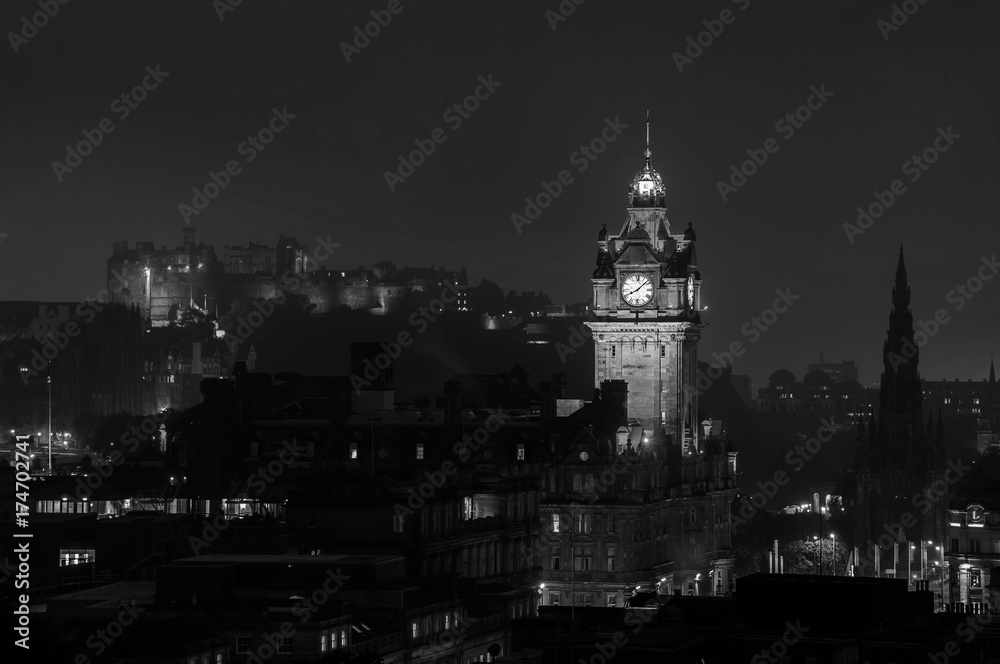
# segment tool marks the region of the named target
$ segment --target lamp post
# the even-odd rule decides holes
[[[936,575],[938,578],[940,591],[938,595],[943,610],[944,599],[943,594],[944,586],[945,572],[942,548],[940,545],[936,545],[935,549],[941,553],[939,555],[941,560],[940,567]]]
[[[834,533],[831,533],[830,536],[833,542],[832,568],[832,575],[836,577],[836,537]]]
[[[908,557],[908,588],[910,583],[912,583],[912,572],[911,568],[913,551],[915,549],[915,545],[909,544]]]
[[[825,508],[821,506],[818,513],[819,515],[819,524],[820,528],[819,539],[819,544],[820,548],[819,553],[819,566],[820,576],[823,572],[823,516]]]
[[[48,366],[47,378],[48,400],[48,467],[49,475],[53,476],[52,459],[52,398],[51,375],[51,361]]]
[[[813,553],[813,561],[814,569],[816,569],[817,555],[817,551],[818,545],[814,546]],[[814,545],[818,542],[818,536],[813,536]]]

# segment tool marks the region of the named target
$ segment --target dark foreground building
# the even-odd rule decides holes
[[[659,596],[636,594],[633,607],[621,609],[541,606],[539,616],[512,622],[512,654],[499,662],[543,662],[547,664],[605,664],[613,660],[635,664],[690,663],[735,664],[773,662],[820,664],[849,663],[906,664],[914,662],[1000,662],[1000,631],[989,614],[934,613],[934,597],[928,589],[908,592],[904,580],[821,576],[756,574],[737,579],[736,592],[732,597]]]

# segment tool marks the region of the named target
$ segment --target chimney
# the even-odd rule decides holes
[[[605,380],[601,382],[600,388],[603,401],[612,407],[617,411],[626,419],[628,415],[627,411],[628,397],[628,385],[627,381],[618,379],[612,380]]]
[[[553,375],[552,379],[541,383],[540,390],[541,401],[540,406],[540,413],[542,422],[548,424],[555,422],[557,415],[557,409],[558,399],[563,398],[565,389],[566,379],[566,374],[557,373]]]
[[[186,226],[182,229],[183,237],[183,246],[186,248],[194,248],[196,242],[195,227],[191,226]]]
[[[461,423],[462,403],[462,386],[460,382],[456,380],[450,380],[445,382],[444,389],[444,396],[445,404],[444,411],[446,424],[457,426]]]

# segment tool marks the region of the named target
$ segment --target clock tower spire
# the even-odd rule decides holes
[[[688,455],[701,453],[696,383],[697,345],[701,332],[700,305],[701,275],[697,268],[694,227],[690,224],[682,234],[672,234],[665,206],[666,189],[662,177],[651,165],[649,111],[644,166],[637,172],[628,188],[627,217],[615,236],[603,227],[598,236],[598,260],[592,278],[595,320],[587,322],[595,341],[595,385],[607,380],[625,380],[628,384],[628,418],[642,427],[644,440],[667,443],[671,453]]]

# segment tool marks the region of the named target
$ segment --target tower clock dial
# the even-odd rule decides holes
[[[641,274],[631,274],[626,276],[623,280],[621,288],[621,298],[628,304],[632,306],[642,306],[648,303],[652,298],[652,282],[648,276]]]

